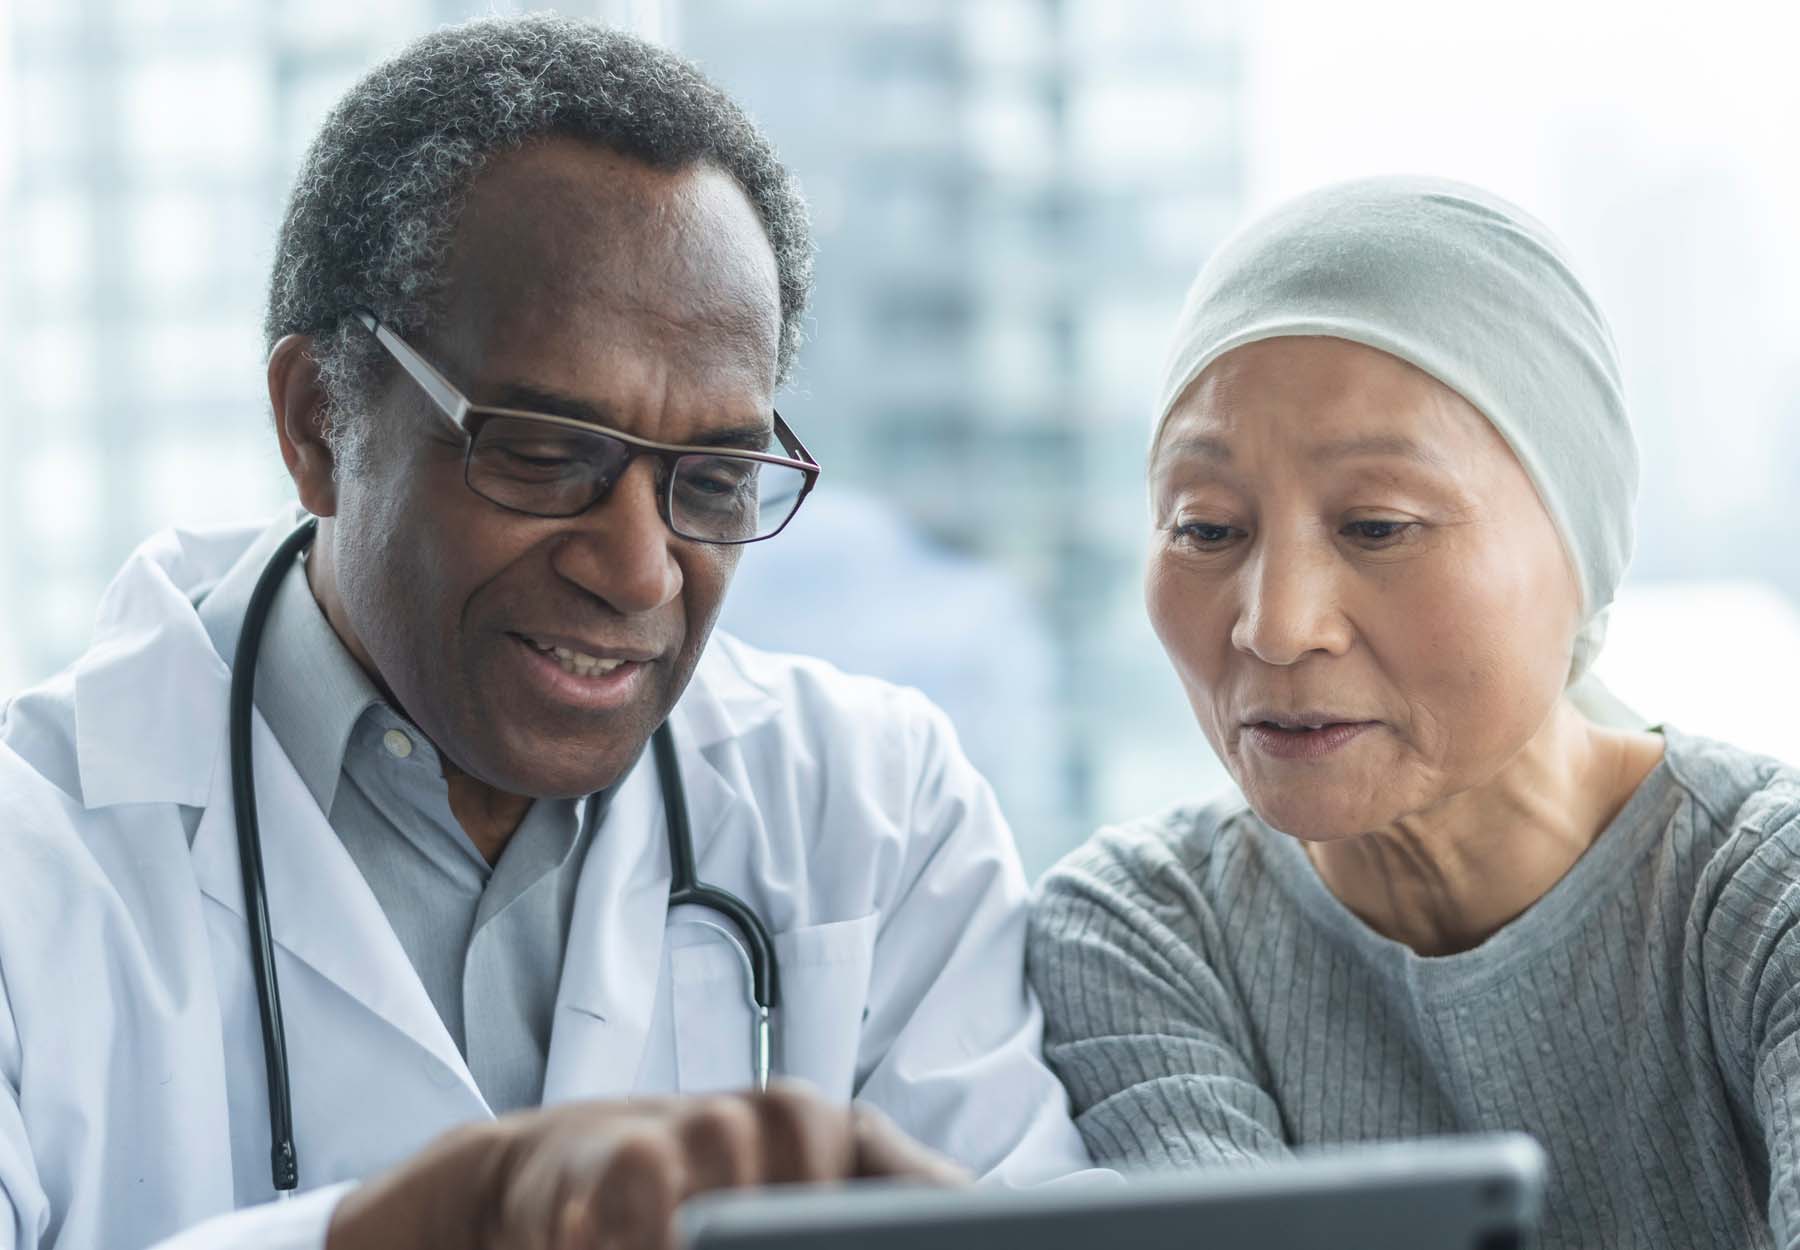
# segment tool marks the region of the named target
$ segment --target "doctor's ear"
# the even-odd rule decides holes
[[[280,339],[269,354],[267,382],[281,454],[297,490],[300,504],[317,517],[333,516],[336,511],[335,459],[327,437],[331,411],[312,352],[313,340],[308,335],[290,334]]]

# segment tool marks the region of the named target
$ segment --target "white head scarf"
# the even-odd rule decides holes
[[[1175,405],[1210,363],[1237,347],[1278,336],[1329,336],[1364,344],[1409,362],[1460,394],[1493,424],[1524,466],[1570,555],[1581,586],[1583,624],[1575,644],[1569,683],[1582,679],[1603,642],[1606,614],[1632,555],[1638,456],[1626,412],[1615,346],[1602,315],[1548,229],[1516,207],[1477,188],[1445,180],[1383,177],[1331,186],[1289,202],[1230,238],[1203,268],[1186,299],[1165,372],[1152,445]],[[1625,721],[1616,702],[1602,719]]]

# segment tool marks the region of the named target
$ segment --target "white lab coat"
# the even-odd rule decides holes
[[[114,1250],[170,1238],[177,1247],[319,1247],[335,1201],[352,1182],[405,1159],[447,1128],[491,1115],[376,900],[259,714],[253,729],[263,848],[291,1071],[302,1195],[272,1204],[264,1060],[244,920],[227,748],[227,669],[190,604],[239,560],[264,560],[292,518],[262,531],[158,535],[131,558],[104,597],[94,645],[71,670],[11,703],[0,726],[0,1249]],[[1024,1184],[1088,1165],[1060,1088],[1039,1057],[1040,1014],[1021,977],[1026,885],[1001,814],[941,715],[918,694],[715,637],[673,716],[701,877],[748,900],[776,935],[783,994],[773,1051],[777,1072],[880,1107],[911,1134],[982,1173]],[[741,1088],[750,1082],[750,1018],[736,954],[666,904],[670,866],[656,774],[648,751],[619,787],[581,873],[548,1054],[544,1101]]]

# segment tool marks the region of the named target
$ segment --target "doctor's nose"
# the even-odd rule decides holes
[[[675,599],[683,586],[683,572],[676,558],[676,546],[683,542],[664,521],[659,500],[658,464],[652,457],[640,457],[628,466],[605,496],[572,522],[575,531],[559,546],[552,563],[559,574],[626,615],[651,611]]]
[[[1343,613],[1335,571],[1329,558],[1321,559],[1291,547],[1264,546],[1240,571],[1240,607],[1230,635],[1234,648],[1274,666],[1290,666],[1312,654],[1341,655],[1349,648],[1353,631]]]

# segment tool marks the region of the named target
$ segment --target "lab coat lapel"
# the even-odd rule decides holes
[[[252,736],[256,794],[272,937],[276,945],[308,965],[433,1056],[463,1084],[478,1104],[485,1105],[468,1069],[368,885],[259,713],[253,715]],[[191,848],[201,892],[242,919],[245,914],[227,745],[213,768],[214,784]]]
[[[573,1099],[627,1096],[636,1091],[664,964],[664,936],[671,876],[666,815],[652,752],[649,746],[616,792],[582,870],[554,1020],[543,1100],[546,1104]],[[684,734],[681,716],[673,725],[697,855],[731,807],[742,800]]]

